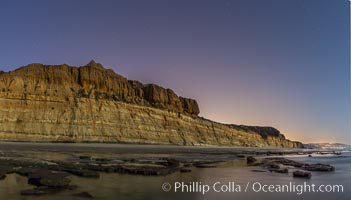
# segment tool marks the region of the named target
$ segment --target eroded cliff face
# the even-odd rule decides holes
[[[50,66],[38,64],[33,64],[23,67],[11,72],[0,73],[0,140],[8,140],[80,142],[86,141],[93,142],[153,143],[158,144],[198,145],[227,145],[264,147],[268,146],[285,147],[302,147],[302,143],[289,141],[276,129],[269,127],[260,127],[229,125],[222,124],[198,117],[199,109],[197,102],[192,99],[180,97],[170,89],[166,89],[156,85],[150,84],[145,85],[137,81],[131,81],[92,61],[84,67],[71,67],[67,65]]]

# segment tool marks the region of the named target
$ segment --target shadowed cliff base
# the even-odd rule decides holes
[[[149,144],[202,145],[220,145],[258,147],[280,147],[303,148],[301,143],[288,140],[277,129],[270,127],[264,127],[221,124],[198,116],[200,111],[196,100],[180,97],[173,91],[154,84],[143,84],[137,81],[129,80],[109,69],[105,69],[101,64],[91,61],[87,65],[79,67],[64,65],[53,65],[31,64],[10,72],[0,72],[0,140],[29,141],[82,142],[105,142]]]

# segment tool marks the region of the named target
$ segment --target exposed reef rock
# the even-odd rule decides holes
[[[65,64],[55,65],[31,64],[10,72],[0,72],[0,140],[9,140],[50,141],[73,142],[110,142],[171,144],[186,145],[224,145],[251,146],[302,147],[302,143],[289,141],[276,129],[269,127],[261,127],[221,124],[199,117],[200,110],[195,100],[178,96],[174,91],[152,84],[143,84],[137,81],[128,80],[109,69],[105,69],[101,64],[92,61],[83,67],[72,67]]]

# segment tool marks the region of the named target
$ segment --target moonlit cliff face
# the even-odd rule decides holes
[[[284,147],[301,147],[301,143],[289,141],[276,129],[269,127],[257,127],[230,125],[221,124],[199,117],[199,108],[196,100],[181,97],[171,90],[152,84],[145,85],[137,81],[131,81],[105,68],[92,60],[89,64],[81,67],[73,67],[66,65],[59,65],[51,66],[39,64],[33,64],[23,67],[11,72],[0,72],[0,140],[13,140],[79,142],[85,141],[94,142],[152,143],[159,144],[200,145],[227,145],[263,147],[267,146]]]

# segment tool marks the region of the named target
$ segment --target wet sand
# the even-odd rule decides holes
[[[171,154],[224,154],[257,153],[261,154],[268,153],[280,153],[280,152],[293,154],[300,152],[312,152],[316,150],[302,149],[272,148],[241,147],[213,146],[186,146],[164,145],[156,145],[122,144],[98,143],[43,143],[21,142],[0,142],[0,151],[4,152],[15,151],[36,151],[55,152],[78,153],[96,153],[127,154],[160,154],[164,153]]]

